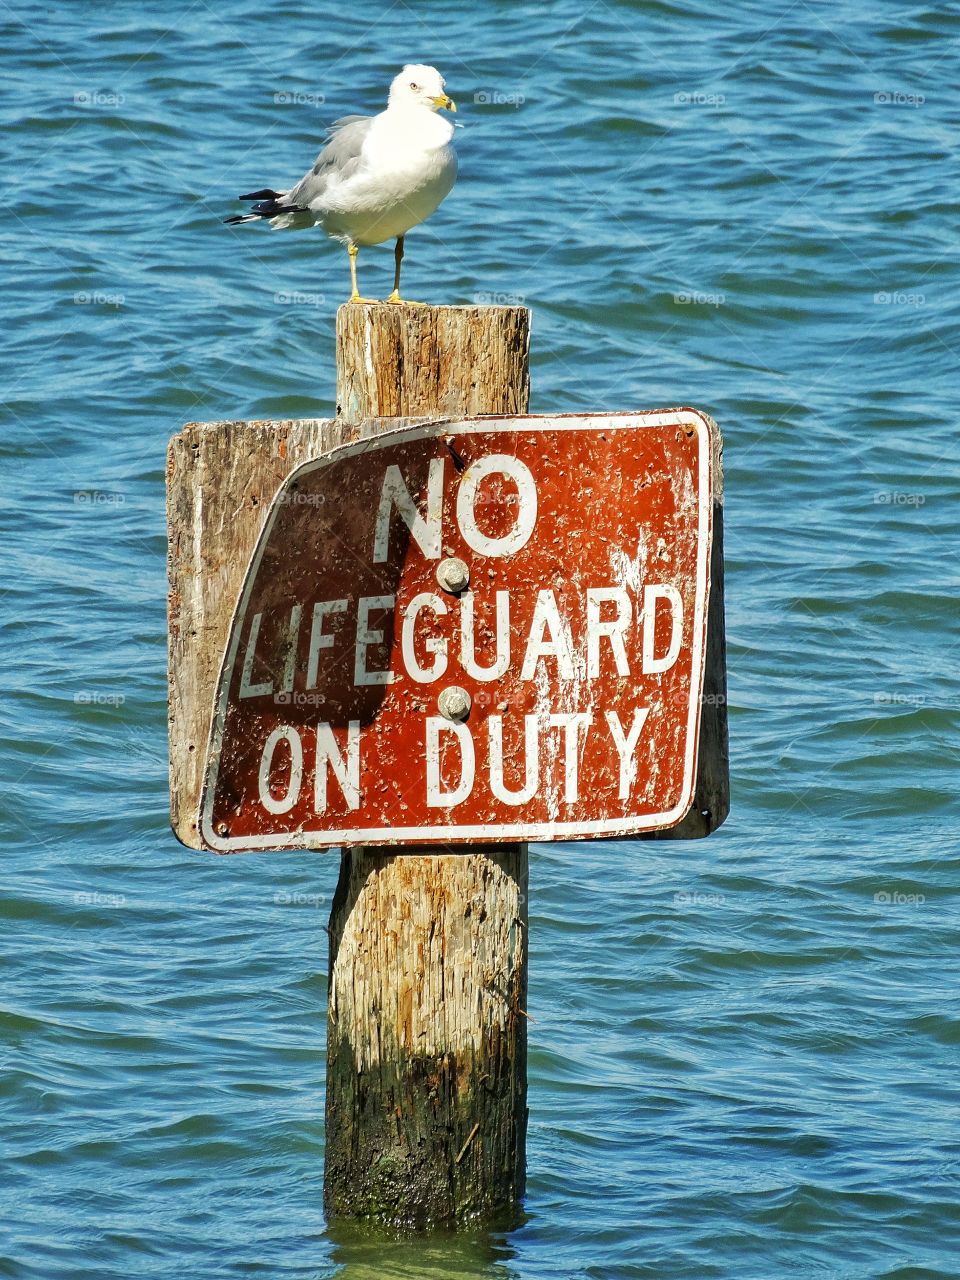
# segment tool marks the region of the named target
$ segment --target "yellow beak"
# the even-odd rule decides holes
[[[445,94],[441,94],[433,98],[432,102],[439,108],[447,109],[454,113],[458,110],[455,103],[450,97]]]

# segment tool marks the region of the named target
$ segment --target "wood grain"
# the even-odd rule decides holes
[[[330,1217],[366,1217],[426,1225],[512,1210],[524,1191],[526,1113],[527,845],[505,844],[459,852],[436,849],[419,857],[371,847],[344,851],[330,926],[325,1204]],[[382,414],[453,416],[526,413],[529,401],[529,315],[523,308],[346,306],[337,313],[338,412],[360,419]]]
[[[337,415],[351,422],[374,416],[510,414],[528,412],[530,312],[521,306],[342,306],[337,313]]]
[[[233,612],[253,550],[277,489],[292,469],[346,439],[344,424],[325,419],[272,421],[226,421],[188,424],[170,442],[167,455],[169,724],[171,824],[177,837],[188,847],[199,848],[198,821],[202,777],[216,687]]]
[[[366,1217],[411,1225],[458,1221],[518,1204],[524,1186],[526,1110],[527,883],[517,877],[520,852],[516,846],[491,846],[466,853],[407,850],[402,854],[371,850],[345,857],[331,916],[325,1202],[330,1217]]]
[[[423,1225],[515,1210],[524,1192],[527,1026],[527,848],[513,843],[467,849],[345,850],[330,923],[325,1203],[331,1217],[368,1217]],[[220,664],[246,568],[276,491],[293,468],[339,445],[415,419],[525,413],[529,402],[529,315],[523,308],[345,306],[337,315],[337,420],[190,423],[170,443],[168,460],[171,823],[182,843],[199,849],[197,827],[204,758]],[[707,661],[695,806],[679,826],[655,839],[704,835],[722,821],[728,808],[721,487],[716,496]]]

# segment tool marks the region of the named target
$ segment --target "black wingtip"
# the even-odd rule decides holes
[[[260,200],[274,200],[279,199],[281,193],[279,193],[271,189],[262,189],[255,192],[241,195],[238,198],[245,201]]]

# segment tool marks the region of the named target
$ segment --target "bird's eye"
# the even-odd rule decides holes
[[[411,82],[409,86],[411,90],[418,91],[420,86],[414,82]]]

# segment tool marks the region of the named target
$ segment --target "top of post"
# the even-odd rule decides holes
[[[522,414],[528,412],[530,311],[524,306],[467,304],[433,305],[346,303],[337,311],[337,416],[351,422],[364,419],[428,415]]]

